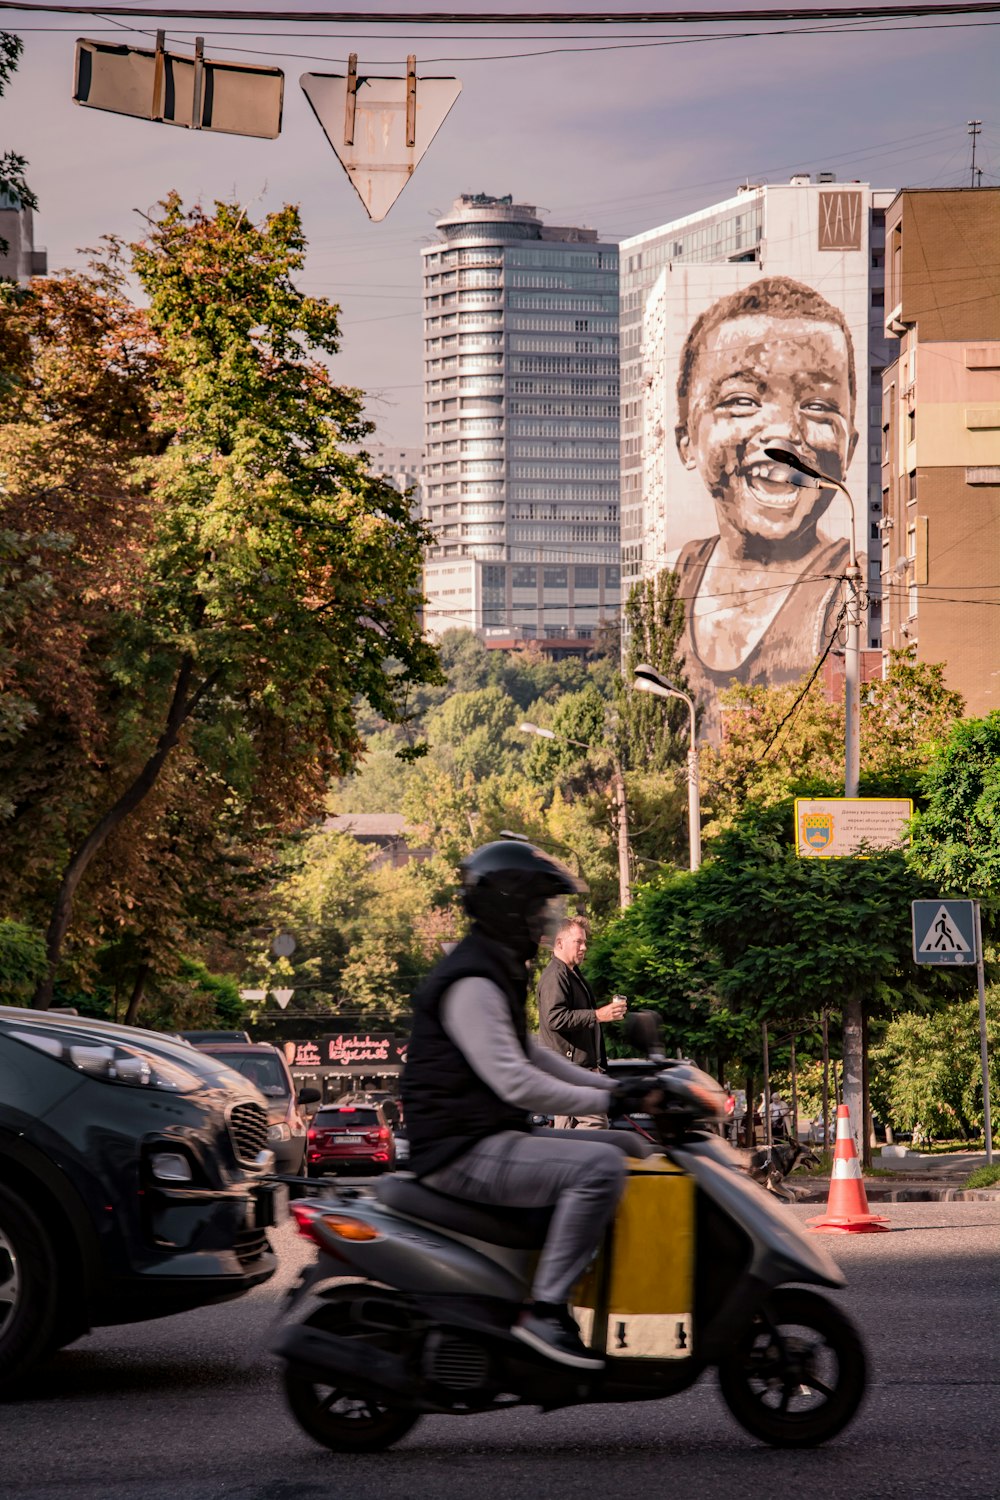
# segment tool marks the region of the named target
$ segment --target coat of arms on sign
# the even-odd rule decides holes
[[[802,840],[810,849],[821,850],[829,845],[833,837],[833,818],[831,814],[825,813],[813,813],[802,816]]]

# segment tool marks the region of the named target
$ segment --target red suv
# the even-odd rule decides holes
[[[328,1172],[360,1170],[370,1173],[392,1171],[396,1155],[393,1134],[381,1106],[373,1104],[346,1104],[322,1107],[315,1115],[308,1130],[307,1145],[307,1171],[311,1178]]]

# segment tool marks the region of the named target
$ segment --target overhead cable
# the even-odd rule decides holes
[[[816,8],[802,6],[732,11],[608,11],[598,14],[591,12],[497,12],[301,11],[121,5],[112,6],[42,3],[37,0],[0,0],[0,10],[105,17],[111,16],[238,21],[268,21],[304,24],[425,26],[430,25],[473,26],[496,25],[543,27],[597,25],[628,25],[633,26],[732,23],[735,16],[744,22],[886,19],[988,14],[1000,12],[1000,0],[969,0],[965,3],[888,5],[846,5]]]

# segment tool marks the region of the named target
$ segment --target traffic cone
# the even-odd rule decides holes
[[[830,1190],[825,1216],[806,1221],[812,1232],[837,1232],[852,1233],[879,1232],[887,1229],[888,1221],[872,1214],[869,1209],[850,1124],[849,1111],[847,1105],[839,1105],[837,1113],[837,1126],[833,1168]]]

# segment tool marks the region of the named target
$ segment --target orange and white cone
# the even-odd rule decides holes
[[[869,1210],[860,1167],[855,1148],[848,1107],[842,1104],[837,1110],[837,1126],[833,1168],[829,1195],[825,1216],[806,1221],[812,1232],[832,1232],[857,1233],[885,1231],[888,1227],[888,1221],[872,1214]]]

